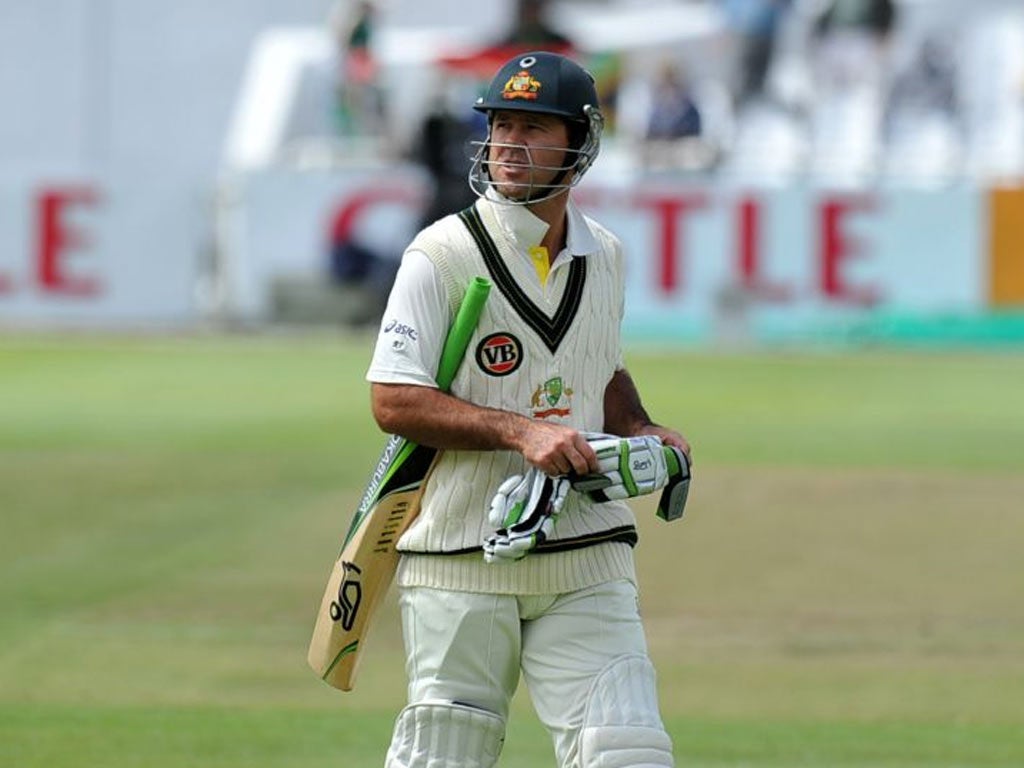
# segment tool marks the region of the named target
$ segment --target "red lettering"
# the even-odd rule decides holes
[[[791,291],[784,285],[770,283],[762,277],[760,267],[761,223],[761,206],[755,198],[747,197],[740,200],[737,208],[738,230],[738,261],[741,286],[747,294],[765,301],[785,302],[791,299]]]
[[[670,294],[682,287],[682,279],[680,275],[680,263],[685,261],[685,254],[683,246],[683,220],[688,212],[706,207],[708,203],[707,196],[697,193],[690,195],[639,195],[635,202],[640,207],[650,208],[656,214],[659,227],[659,241],[656,251],[659,256],[660,269],[658,279],[658,285],[665,294]]]
[[[844,231],[843,220],[849,214],[868,211],[874,209],[874,200],[868,196],[861,195],[840,199],[827,199],[820,206],[820,234],[819,238],[821,274],[820,286],[824,295],[836,301],[865,306],[873,305],[879,301],[879,292],[874,288],[848,285],[843,278],[843,264],[861,252],[859,241]]]
[[[66,269],[66,258],[70,252],[88,248],[92,240],[80,230],[69,225],[66,216],[70,208],[77,205],[94,206],[99,199],[95,190],[89,187],[68,187],[60,189],[42,191],[38,198],[38,231],[39,243],[37,261],[37,277],[40,288],[45,292],[73,296],[87,296],[96,294],[99,290],[99,283],[94,278],[70,276]]]
[[[404,188],[378,188],[357,192],[345,200],[344,204],[339,207],[331,220],[330,231],[331,244],[336,244],[345,242],[350,239],[358,216],[367,208],[378,204],[393,203],[407,204],[411,206],[420,206],[422,202],[420,192]]]

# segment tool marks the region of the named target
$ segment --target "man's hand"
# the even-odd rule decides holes
[[[627,499],[664,489],[659,501],[658,516],[666,520],[674,520],[683,516],[690,479],[690,466],[688,457],[684,451],[674,445],[665,445],[659,437],[644,435],[626,438],[594,433],[586,435],[598,458],[598,471],[582,475],[574,473],[568,475],[572,488],[599,502]]]
[[[691,448],[690,444],[682,434],[675,430],[655,424],[648,424],[640,429],[636,434],[650,436],[659,438],[664,445],[677,448],[683,452],[686,456],[691,467],[693,463]]]
[[[550,476],[566,475],[571,472],[582,474],[598,470],[597,457],[584,435],[576,430],[566,426],[537,420],[530,420],[524,422],[517,447],[528,463]]]

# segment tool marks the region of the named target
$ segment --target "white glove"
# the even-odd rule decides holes
[[[684,453],[677,448],[664,445],[659,437],[651,436],[620,437],[596,433],[588,433],[584,435],[598,456],[599,472],[582,475],[572,473],[568,476],[573,489],[599,502],[627,499],[664,489],[658,505],[657,516],[669,521],[683,517],[690,479],[690,464]]]
[[[484,540],[483,548],[485,562],[508,562],[520,560],[551,535],[569,489],[569,481],[565,478],[551,478],[536,468],[532,468],[524,475],[514,475],[502,483],[492,500],[488,514],[488,521],[498,529]]]

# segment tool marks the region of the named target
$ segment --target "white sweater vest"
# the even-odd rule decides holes
[[[516,246],[499,223],[494,202],[479,200],[474,208],[479,217],[448,216],[422,231],[409,247],[426,253],[444,279],[454,309],[470,281],[477,275],[489,278],[493,288],[451,390],[453,395],[479,405],[515,412],[589,431],[603,430],[605,389],[620,361],[620,326],[623,296],[622,248],[616,237],[592,220],[586,220],[601,248],[596,253],[579,256],[552,272],[543,287],[528,256]],[[511,451],[442,451],[425,485],[420,515],[397,543],[402,554],[443,555],[443,557],[404,557],[398,583],[521,594],[565,591],[612,578],[633,578],[631,544],[636,541],[632,510],[623,502],[596,503],[570,492],[551,539],[537,552],[513,565],[486,565],[479,546],[492,529],[485,517],[489,503],[501,481],[526,469],[524,457]],[[469,227],[497,250],[482,253]]]

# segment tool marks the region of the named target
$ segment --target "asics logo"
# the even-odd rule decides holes
[[[395,319],[391,319],[383,329],[383,333],[393,333],[400,336],[405,336],[413,341],[417,340],[417,330],[411,326],[400,323]]]

